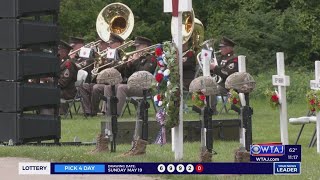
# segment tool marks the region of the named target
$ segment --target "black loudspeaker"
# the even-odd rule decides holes
[[[17,81],[21,80],[30,79],[37,76],[46,76],[57,77],[59,76],[60,66],[59,60],[57,56],[51,53],[37,52],[33,52],[11,51],[0,51],[0,80],[10,80]]]
[[[15,19],[0,19],[0,49],[15,49],[24,48],[31,45],[38,44],[54,44],[59,41],[58,27],[57,24],[49,23],[45,22],[25,20]]]
[[[59,116],[41,115],[24,114],[16,113],[0,113],[0,142],[7,142],[11,139],[14,144],[22,144],[28,142],[34,141],[49,140],[53,139],[58,141],[61,136],[61,121]]]
[[[0,82],[0,112],[21,112],[26,109],[30,109],[34,107],[49,105],[56,105],[60,103],[60,89],[49,84],[35,84],[31,83],[13,82]]]
[[[58,13],[59,9],[60,0],[1,0],[0,3],[0,17],[11,17],[11,18],[15,17],[28,16],[36,14],[51,13],[56,14],[54,13]]]

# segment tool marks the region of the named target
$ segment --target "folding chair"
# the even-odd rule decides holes
[[[79,70],[77,74],[77,81],[75,82],[75,86],[77,90],[75,97],[72,99],[66,100],[62,98],[60,99],[60,103],[63,104],[68,104],[68,109],[66,115],[65,113],[65,118],[67,118],[68,114],[69,114],[71,118],[73,118],[71,110],[72,106],[77,114],[80,108],[80,104],[78,108],[76,106],[76,102],[80,102],[82,105],[82,99],[80,93],[79,88],[85,81],[89,73],[83,70]]]
[[[316,123],[316,122],[315,118],[310,118],[310,116],[314,116],[316,115],[312,112],[310,110],[307,114],[307,115],[304,119],[303,117],[297,118],[289,118],[289,123],[293,125],[301,125],[301,127],[299,131],[298,135],[295,142],[295,145],[297,145],[303,130],[306,124],[315,123]],[[316,128],[311,139],[308,147],[312,147],[315,140]]]

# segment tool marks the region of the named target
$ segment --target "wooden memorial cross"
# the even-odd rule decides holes
[[[315,80],[310,80],[310,88],[314,90],[320,90],[320,61],[315,61]],[[317,141],[317,153],[320,153],[320,112],[317,112],[316,117],[316,125],[317,137],[316,135]]]
[[[179,120],[179,124],[176,128],[172,128],[172,135],[173,139],[172,143],[172,147],[175,153],[175,160],[178,161],[182,160],[183,156],[183,75],[182,77],[183,73],[182,50],[182,12],[185,11],[191,11],[192,7],[192,0],[164,0],[164,12],[171,12],[172,14],[172,23],[175,28],[173,28],[177,31],[172,32],[173,38],[173,40],[176,45],[178,49],[179,58],[179,63],[180,85],[180,97]]]
[[[276,56],[277,58],[277,75],[273,75],[272,78],[272,82],[274,86],[278,86],[279,97],[280,109],[280,125],[281,141],[283,145],[287,145],[289,144],[288,133],[287,111],[286,92],[286,86],[290,86],[290,77],[285,75],[284,53],[282,52],[277,52]]]

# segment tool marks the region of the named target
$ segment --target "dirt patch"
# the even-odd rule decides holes
[[[135,175],[19,175],[18,169],[19,163],[20,162],[41,162],[36,160],[27,158],[7,157],[5,158],[0,158],[0,169],[1,179],[5,179],[24,180],[44,180],[42,179],[51,180],[57,180],[55,179],[64,180],[96,180],[106,180],[110,179],[115,180],[129,180],[127,179],[134,180],[159,180],[160,178],[149,177],[145,176]]]

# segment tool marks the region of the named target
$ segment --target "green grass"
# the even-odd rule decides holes
[[[55,146],[50,147],[46,146],[20,146],[8,147],[6,146],[0,147],[0,157],[28,157],[40,160],[58,162],[174,162],[174,153],[171,152],[171,145],[167,144],[163,146],[153,144],[147,146],[147,155],[135,157],[116,157],[131,148],[129,144],[118,144],[116,153],[104,153],[93,155],[85,154],[95,147],[91,146],[63,146],[59,147]],[[169,179],[232,179],[291,179],[320,179],[319,167],[320,157],[316,152],[316,148],[309,148],[307,147],[315,127],[315,124],[306,126],[299,143],[302,145],[302,174],[299,176],[269,176],[265,175],[261,176],[256,175],[236,176],[186,176],[182,175],[176,176],[164,175],[160,178]],[[266,101],[262,100],[252,100],[250,105],[254,108],[253,121],[253,142],[255,143],[280,141],[279,115],[279,111],[271,109]],[[78,136],[82,142],[92,141],[100,129],[100,122],[104,117],[98,117],[86,119],[79,115],[75,115],[73,119],[62,119],[62,142],[69,141],[73,141],[74,136]],[[213,157],[214,162],[233,162],[233,152],[238,146],[240,142],[220,141],[214,141],[214,149],[219,153]],[[183,162],[198,162],[200,142],[184,143],[184,155]],[[297,117],[306,115],[307,107],[303,100],[300,104],[292,104],[288,105],[288,117]],[[301,126],[289,125],[289,136],[290,144],[294,144],[295,139]],[[232,118],[237,117],[235,113],[231,112],[227,114],[213,117],[217,119]],[[185,119],[189,119],[198,120],[198,115],[193,113],[184,114]],[[131,116],[126,112],[125,116],[118,121],[131,120],[135,119]],[[154,119],[154,111],[150,107],[150,119]],[[132,111],[134,109],[131,105]]]

